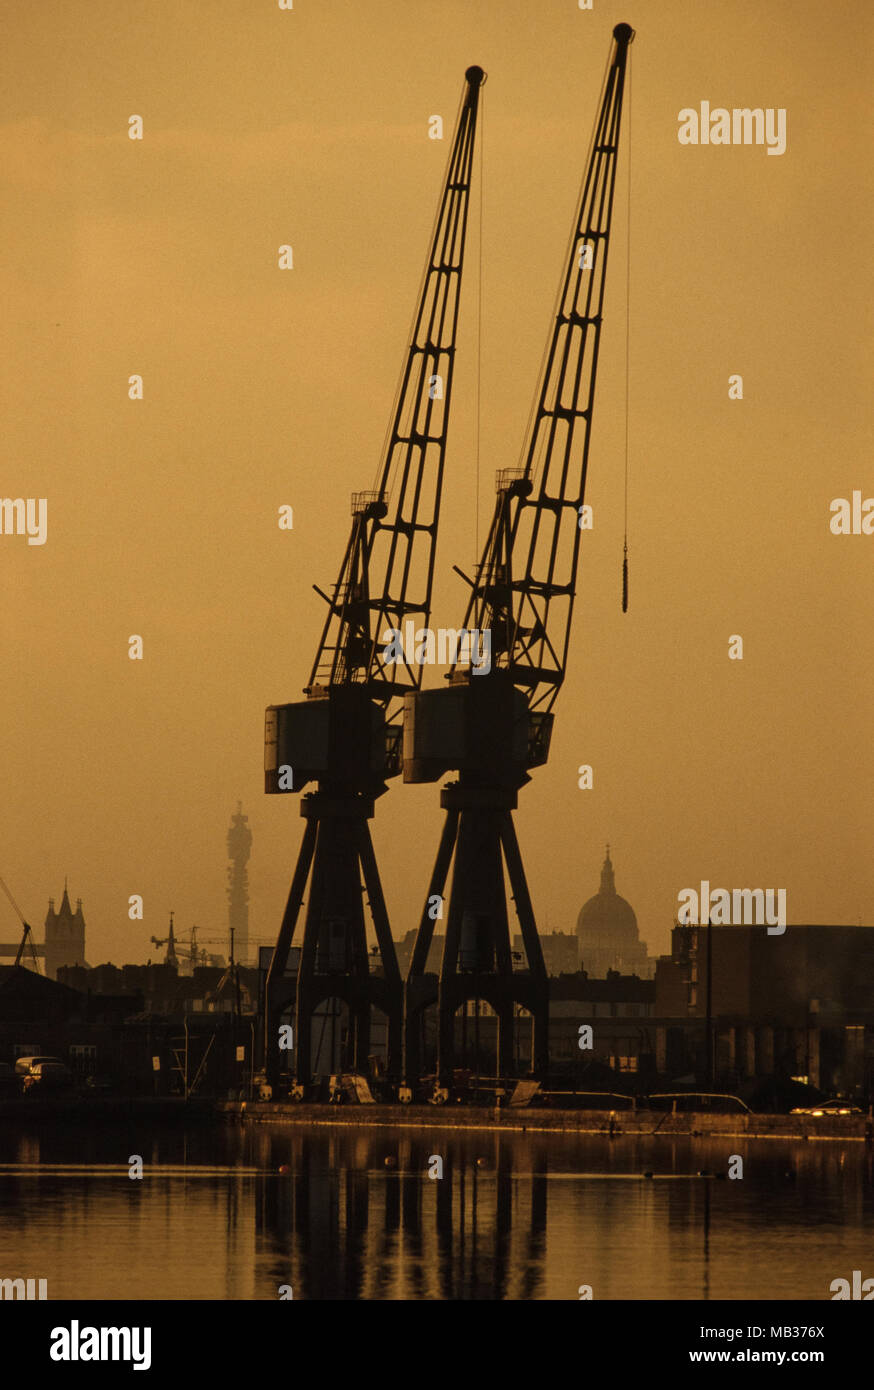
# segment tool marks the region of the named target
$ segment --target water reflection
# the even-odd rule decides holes
[[[518,1299],[575,1297],[579,1284],[589,1283],[596,1298],[824,1298],[842,1260],[862,1258],[871,1206],[872,1155],[861,1145],[756,1144],[749,1141],[629,1140],[613,1141],[507,1137],[385,1138],[365,1133],[343,1140],[302,1133],[262,1137],[265,1161],[290,1165],[290,1191],[278,1183],[262,1187],[257,1231],[259,1253],[268,1279],[293,1284],[296,1297],[339,1298]],[[739,1154],[745,1165],[743,1179],[726,1178],[730,1154]],[[441,1151],[444,1179],[428,1179],[429,1159]],[[804,1234],[803,1250],[792,1238]]]
[[[278,1157],[293,1170],[287,1178],[259,1183],[256,1227],[259,1249],[271,1280],[291,1283],[298,1297],[327,1298],[501,1299],[538,1297],[541,1291],[547,1216],[547,1168],[545,1154],[516,1174],[513,1146],[501,1140],[479,1144],[476,1153],[450,1137],[441,1142],[402,1138],[394,1143],[359,1135],[348,1141],[300,1135],[268,1141],[266,1159],[276,1167]],[[443,1159],[443,1179],[427,1176],[433,1155]]]
[[[864,1144],[635,1137],[616,1138],[323,1127],[305,1129],[239,1128],[160,1130],[139,1136],[131,1129],[0,1134],[0,1162],[35,1165],[29,1172],[0,1173],[0,1276],[47,1276],[50,1297],[276,1299],[281,1285],[292,1285],[295,1299],[576,1299],[579,1285],[591,1285],[595,1299],[827,1298],[834,1277],[874,1276],[866,1235],[871,1218],[874,1155]],[[142,1153],[148,1167],[143,1182],[99,1172],[40,1173],[38,1165],[69,1162],[125,1164],[130,1154]],[[742,1180],[725,1177],[732,1153],[744,1159]],[[162,1173],[166,1164],[191,1164],[183,1177]],[[443,1178],[429,1178],[435,1156],[443,1161]]]

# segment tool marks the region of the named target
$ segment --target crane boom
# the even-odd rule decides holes
[[[614,28],[614,41],[555,318],[520,468],[498,473],[496,508],[468,601],[464,627],[492,631],[492,665],[509,672],[512,683],[523,688],[530,711],[549,713],[565,674],[580,548],[580,509],[584,501],[615,186],[627,53],[633,34],[629,24]]]
[[[420,687],[421,666],[384,662],[381,641],[384,628],[400,628],[404,619],[416,613],[429,623],[437,531],[455,358],[464,249],[466,239],[479,95],[486,74],[474,65],[466,70],[464,91],[405,362],[376,490],[353,494],[351,532],[335,586],[306,693],[321,694],[324,687],[363,684],[371,697],[386,706],[393,694]]]

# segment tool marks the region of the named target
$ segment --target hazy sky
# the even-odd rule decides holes
[[[311,586],[331,587],[349,529],[349,493],[373,483],[467,65],[486,68],[483,127],[481,469],[475,467],[477,181],[449,446],[433,625],[460,626],[466,589],[450,567],[472,565],[492,508],[494,469],[518,463],[614,23],[632,22],[629,610],[621,614],[628,145],[623,141],[587,495],[596,525],[584,542],[568,678],[559,696],[550,761],[521,793],[517,824],[539,926],[571,930],[581,902],[596,890],[605,840],[651,951],[666,951],[679,890],[707,877],[715,886],[787,888],[789,922],[874,923],[871,718],[874,537],[831,535],[830,500],[874,495],[869,429],[872,15],[866,0],[707,0],[596,0],[590,13],[571,0],[297,0],[289,13],[272,0],[45,0],[29,6],[4,0],[2,69],[2,496],[48,499],[47,543],[0,535],[0,768],[0,871],[35,926],[64,885],[85,904],[89,960],[145,960],[172,907],[181,932],[226,935],[225,834],[238,797],[252,824],[251,934],[269,939],[278,927],[302,831],[297,801],[263,794],[263,708],[302,697],[324,614]],[[438,787],[395,784],[379,804],[373,830],[395,937],[417,924],[441,825]],[[678,111],[700,104],[787,109],[788,148],[680,146]],[[17,937],[16,918],[0,901],[0,939]],[[145,921],[127,920],[131,893],[145,896]],[[594,766],[594,789],[577,789],[579,764]],[[128,660],[129,635],[144,637],[144,661]],[[430,115],[444,115],[445,140],[428,139]],[[728,400],[730,374],[743,374],[744,400]],[[743,635],[744,661],[728,660],[730,635]],[[130,374],[144,376],[144,400],[128,399]],[[294,507],[294,531],[278,530],[280,505]],[[281,244],[293,245],[294,270],[277,269]],[[130,115],[143,116],[144,139],[128,139]]]

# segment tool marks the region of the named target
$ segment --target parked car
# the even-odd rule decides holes
[[[61,1062],[61,1059],[54,1056],[39,1054],[21,1056],[15,1061],[14,1068],[15,1075],[21,1078],[28,1074],[33,1066],[45,1062]]]
[[[22,1090],[26,1094],[48,1091],[71,1089],[74,1083],[73,1073],[65,1064],[56,1059],[36,1062],[22,1079]]]
[[[651,1094],[648,1098],[651,1108],[658,1110],[672,1110],[675,1106],[677,1112],[752,1113],[746,1103],[737,1096],[725,1094],[693,1092]]]
[[[851,1115],[863,1115],[863,1110],[847,1101],[835,1099],[822,1102],[809,1107],[799,1107],[791,1110],[790,1114],[809,1116]]]

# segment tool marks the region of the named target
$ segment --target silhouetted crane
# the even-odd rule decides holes
[[[421,686],[421,666],[386,661],[385,629],[399,629],[414,615],[428,625],[455,354],[461,283],[482,68],[470,67],[465,74],[465,86],[412,333],[384,457],[374,491],[353,494],[351,533],[331,597],[321,593],[329,608],[304,701],[267,708],[265,732],[265,785],[268,792],[300,791],[310,781],[318,785],[300,801],[306,827],[265,989],[265,1058],[268,1080],[275,1086],[279,1069],[278,1027],[282,1014],[294,1001],[298,1095],[311,1080],[311,1019],[319,1003],[332,996],[344,1001],[350,1012],[353,1068],[363,1071],[368,1056],[371,1006],[377,1006],[388,1018],[389,1073],[399,1073],[402,1047],[402,986],[368,824],[388,778],[400,772],[400,706],[390,715],[393,699]],[[308,881],[309,891],[297,981],[285,975],[295,929]],[[382,973],[370,972],[362,893],[366,892],[377,940]]]
[[[486,999],[498,1016],[498,1076],[512,1073],[515,1005],[532,1014],[532,1069],[542,1074],[548,1063],[548,981],[512,817],[519,787],[529,781],[528,770],[547,762],[555,699],[565,675],[580,544],[580,510],[584,500],[627,55],[634,31],[624,23],[615,27],[608,69],[556,315],[521,467],[498,472],[496,507],[482,556],[473,578],[463,628],[491,631],[491,668],[488,674],[454,665],[447,688],[410,693],[404,703],[404,781],[433,781],[452,768],[460,775],[440,792],[446,819],[406,981],[405,1074],[409,1082],[421,1072],[420,1039],[423,1009],[438,1003],[437,1100],[445,1100],[454,1062],[454,1022],[457,1009],[471,999]],[[425,972],[434,929],[433,904],[441,900],[452,863],[454,867],[440,977]],[[504,872],[505,860],[527,957],[527,971],[513,971]]]

